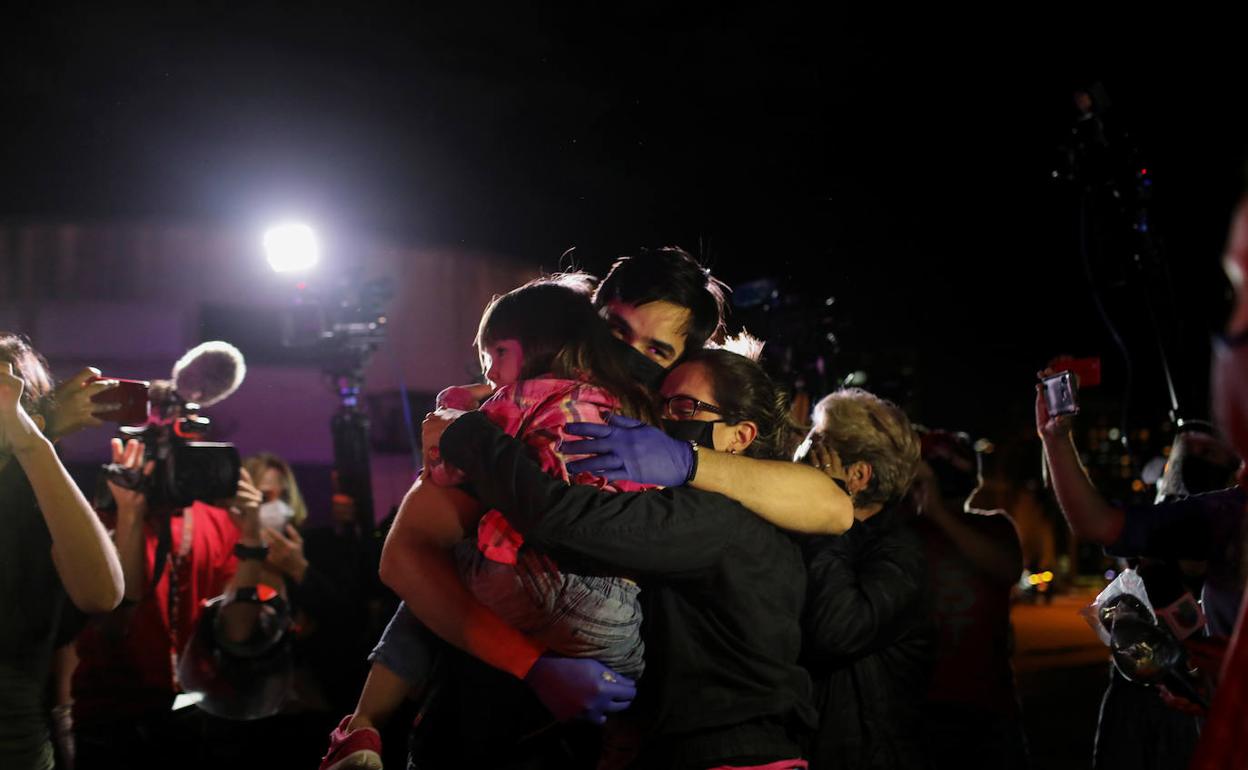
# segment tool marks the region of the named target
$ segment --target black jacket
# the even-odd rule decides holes
[[[819,726],[810,754],[812,768],[923,768],[920,732],[921,710],[929,680],[934,651],[934,631],[926,585],[926,559],[917,531],[905,520],[910,512],[893,507],[855,524],[843,536],[810,538],[806,548],[809,580],[803,658],[814,679]]]
[[[523,444],[506,435],[480,413],[469,413],[448,428],[440,443],[444,458],[466,473],[480,502],[503,512],[530,545],[547,551],[572,573],[629,575],[641,581],[648,666],[633,708],[650,726],[641,766],[705,767],[743,758],[755,763],[801,756],[797,738],[815,725],[808,674],[797,664],[801,645],[800,616],[805,594],[805,571],[799,548],[790,538],[726,496],[685,488],[614,494],[583,485],[570,486],[545,474],[528,456]]]

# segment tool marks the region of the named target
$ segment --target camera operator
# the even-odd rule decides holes
[[[267,591],[259,582],[267,550],[263,547],[259,510],[262,497],[244,470],[239,478],[236,497],[217,506],[200,501],[176,511],[151,502],[145,492],[123,487],[110,478],[108,485],[116,504],[116,513],[101,512],[111,527],[125,576],[125,598],[120,609],[87,627],[79,639],[80,662],[73,684],[79,768],[194,766],[204,755],[196,740],[192,713],[171,711],[179,689],[177,660],[196,631],[204,611],[204,600],[224,593],[216,630],[222,647],[240,648],[263,643],[259,596]],[[112,440],[113,462],[125,469],[151,475],[154,463],[144,460],[143,442]]]
[[[0,762],[7,769],[50,768],[54,765],[44,698],[67,599],[83,612],[108,612],[121,600],[122,582],[119,560],[95,514],[57,457],[50,440],[41,432],[53,411],[48,396],[52,383],[42,358],[20,336],[0,332],[0,498],[6,510],[0,530],[0,588],[4,597],[6,620],[0,634]],[[107,383],[95,387],[96,392],[110,388]]]
[[[941,431],[922,431],[922,453],[912,495],[920,516],[916,523],[927,556],[937,630],[936,665],[928,694],[924,725],[932,768],[990,767],[1005,770],[1027,768],[1026,744],[1010,658],[1014,642],[1010,618],[1011,591],[1022,571],[1022,547],[1012,519],[1003,511],[972,509],[971,504],[982,483],[979,454],[966,434]]]

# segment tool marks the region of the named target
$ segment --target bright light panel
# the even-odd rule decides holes
[[[281,273],[305,270],[315,266],[319,258],[319,248],[314,231],[308,225],[296,223],[288,223],[275,226],[266,231],[263,238],[263,243],[268,263],[275,272]]]

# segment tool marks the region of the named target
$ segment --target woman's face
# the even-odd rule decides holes
[[[259,482],[257,486],[263,495],[266,502],[270,502],[283,497],[286,491],[283,474],[279,469],[271,467],[266,467],[262,473]]]
[[[678,365],[666,377],[660,390],[663,403],[676,396],[684,396],[715,408],[720,406],[714,396],[715,389],[711,370],[699,361]],[[742,423],[731,425],[726,422],[721,414],[702,408],[697,408],[692,415],[664,413],[663,417],[676,420],[695,420],[715,423],[713,430],[713,448],[719,451],[743,451],[752,440],[753,433],[747,438],[742,437],[739,428]]]

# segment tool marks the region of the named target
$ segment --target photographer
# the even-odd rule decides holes
[[[333,715],[352,704],[367,670],[364,662],[370,647],[369,592],[378,570],[373,540],[361,533],[353,500],[340,494],[334,496],[331,527],[308,527],[308,512],[291,466],[278,455],[265,452],[246,458],[243,465],[264,497],[260,510],[262,536],[269,548],[263,583],[286,586],[293,625],[291,652],[293,659],[292,685],[278,714],[236,726],[236,733],[255,747],[249,756],[263,766],[316,766],[322,737],[339,719]]]
[[[153,446],[136,439],[112,441],[112,461],[106,476],[116,509],[99,512],[113,533],[125,577],[125,598],[119,610],[90,624],[78,640],[80,663],[73,680],[79,767],[187,766],[209,758],[208,746],[197,740],[212,722],[190,709],[171,710],[181,689],[180,675],[212,680],[214,666],[261,655],[273,648],[286,618],[270,606],[283,588],[260,585],[266,555],[259,511],[262,498],[230,446],[195,445],[184,438],[206,427],[190,403],[210,405],[228,396],[241,383],[245,369],[239,353],[226,343],[212,342],[190,351],[174,368],[174,380],[153,387],[154,416],[142,436]],[[207,647],[202,659],[178,667],[183,653]],[[196,498],[230,494],[234,496],[215,505]],[[214,617],[213,626],[200,628],[202,618]],[[206,601],[223,594],[215,605]]]
[[[1011,661],[1013,634],[1010,619],[1011,591],[1022,571],[1022,547],[1012,519],[1002,510],[981,510],[969,507],[981,484],[979,454],[966,434],[941,431],[922,431],[922,458],[911,494],[920,515],[916,525],[927,556],[937,631],[936,663],[924,718],[930,764],[937,769],[967,767],[973,757],[978,766],[1006,770],[1027,767],[1026,747]]]
[[[44,698],[66,598],[82,612],[108,612],[120,602],[122,589],[121,566],[104,530],[58,458],[48,438],[42,432],[49,414],[51,382],[45,363],[23,338],[0,332],[0,497],[6,510],[0,530],[0,575],[7,616],[0,634],[0,714],[0,767],[51,769],[53,761]]]
[[[116,613],[88,625],[78,640],[80,663],[73,681],[79,768],[142,764],[156,750],[180,752],[179,743],[190,737],[180,731],[187,727],[171,709],[178,689],[176,662],[199,624],[206,599],[225,593],[226,601],[219,614],[220,636],[225,642],[243,646],[254,635],[261,609],[255,600],[264,558],[259,511],[261,495],[244,472],[238,483],[237,496],[220,507],[198,501],[181,510],[161,510],[150,505],[146,493],[123,488],[110,479],[109,488],[116,502],[116,513],[100,513],[111,528],[125,575],[125,599]],[[113,461],[121,467],[152,473],[152,461],[145,463],[143,442],[112,440]],[[161,530],[167,528],[171,546],[163,554]],[[168,755],[157,763],[169,763]]]

